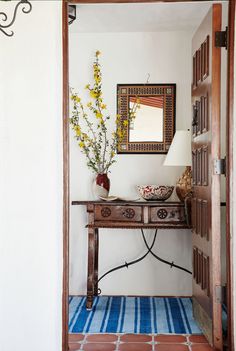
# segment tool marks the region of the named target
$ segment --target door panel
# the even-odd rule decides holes
[[[221,304],[218,298],[219,286],[221,285],[220,256],[220,175],[214,175],[213,160],[220,158],[220,83],[221,61],[221,49],[214,46],[215,32],[221,30],[221,4],[214,4],[194,35],[192,43],[193,67],[192,99],[193,111],[192,149],[193,161],[193,198],[192,202],[193,218],[193,228],[192,232],[193,244],[193,296],[194,316],[202,328],[208,339],[214,346],[215,350],[222,350]]]

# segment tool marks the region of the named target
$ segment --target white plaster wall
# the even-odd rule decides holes
[[[0,297],[0,351],[56,351],[61,350],[62,247],[62,92],[62,82],[61,1],[53,1],[32,1],[33,8],[31,14],[25,15],[19,10],[14,26],[15,36],[9,39],[0,32],[0,141],[0,158],[1,162],[0,181],[0,273],[1,280]],[[0,2],[0,11],[6,11],[11,15],[15,2]]]
[[[91,67],[95,52],[98,48],[102,53],[101,60],[102,65],[104,98],[112,114],[116,114],[116,84],[121,83],[145,83],[150,72],[150,83],[177,83],[177,99],[176,126],[178,130],[190,128],[191,114],[191,33],[185,32],[161,32],[159,33],[110,33],[70,34],[70,85],[78,91],[83,98],[87,98],[87,94],[84,90],[84,86],[92,80]],[[168,295],[191,295],[191,276],[181,271],[169,267],[148,256],[144,261],[125,270],[115,272],[104,279],[100,284],[103,294]],[[184,168],[162,167],[165,155],[118,155],[116,164],[112,167],[110,175],[111,183],[111,194],[116,195],[137,198],[137,192],[135,186],[139,184],[175,184]],[[139,230],[100,230],[100,275],[115,266],[136,258],[146,252]],[[87,222],[87,216],[84,208],[71,206],[70,233],[70,294],[84,294],[86,290],[87,262],[87,238],[85,226]],[[185,267],[191,270],[191,234],[189,230],[160,230],[154,250],[162,257]],[[92,173],[87,167],[85,159],[76,143],[75,139],[71,136],[70,154],[71,170],[71,200],[77,200],[94,199],[91,191]],[[153,232],[148,232],[150,242]]]

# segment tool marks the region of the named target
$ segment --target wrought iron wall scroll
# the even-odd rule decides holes
[[[0,12],[0,31],[4,33],[6,36],[11,37],[14,35],[14,32],[8,30],[13,24],[15,21],[18,9],[21,5],[23,5],[22,10],[23,13],[27,14],[31,12],[32,8],[32,4],[27,0],[20,0],[15,7],[13,14],[12,20],[9,23],[8,20],[8,16],[6,13],[2,12]]]

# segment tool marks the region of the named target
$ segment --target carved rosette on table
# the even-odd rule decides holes
[[[104,198],[108,197],[110,188],[110,179],[109,179],[107,174],[105,173],[103,174],[97,174],[96,178],[94,179],[93,186],[93,192],[95,197],[99,199],[100,197],[104,197]]]

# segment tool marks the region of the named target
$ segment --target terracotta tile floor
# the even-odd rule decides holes
[[[69,350],[72,351],[82,350],[87,351],[208,351],[213,350],[209,345],[203,335],[164,335],[130,334],[69,334]]]

